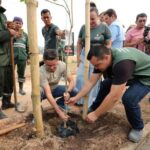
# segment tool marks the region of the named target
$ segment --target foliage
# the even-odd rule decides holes
[[[26,4],[26,0],[20,0],[20,2],[25,2]]]

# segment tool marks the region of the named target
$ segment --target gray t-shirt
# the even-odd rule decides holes
[[[48,71],[47,66],[45,64],[40,67],[40,87],[43,88],[47,85],[49,84],[51,89],[52,90],[56,88],[59,82],[61,77],[63,77],[67,78],[66,68],[66,64],[64,62],[60,61],[59,60],[56,71],[54,72],[52,72]]]

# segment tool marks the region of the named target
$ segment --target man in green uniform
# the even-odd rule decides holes
[[[96,99],[91,106],[89,110],[89,114],[87,116],[86,120],[91,123],[94,122],[111,108],[112,108],[117,101],[122,97],[123,104],[126,112],[127,118],[132,128],[128,136],[129,140],[135,142],[139,142],[142,136],[142,129],[144,128],[144,124],[142,119],[141,114],[139,103],[142,99],[146,95],[150,92],[150,57],[144,53],[137,49],[133,48],[124,48],[110,49],[104,46],[96,45],[91,48],[87,57],[87,58],[94,66],[94,70],[91,78],[87,82],[79,93],[75,97],[71,98],[68,103],[76,103],[82,97],[88,93],[96,83],[102,74],[107,74],[107,78],[106,78],[101,82],[99,91]],[[126,84],[130,85],[128,89],[126,89]]]
[[[7,22],[6,15],[5,17],[4,13],[6,10],[1,5],[1,0],[0,3],[0,97],[2,97],[3,95],[2,102],[2,108],[9,108],[14,107],[14,103],[13,105],[10,100],[11,100],[11,95],[13,91],[12,75],[12,71],[10,61],[10,38],[15,36],[17,35],[15,30],[11,29],[8,29],[6,24]],[[0,108],[0,119],[6,117],[2,112]]]
[[[42,34],[44,38],[45,42],[44,50],[51,49],[57,49],[57,36],[63,37],[65,36],[65,32],[59,29],[56,25],[51,22],[52,18],[50,11],[47,9],[43,9],[41,12],[41,18],[45,25],[42,29]]]
[[[25,93],[23,89],[23,83],[25,82],[25,78],[24,74],[25,74],[26,63],[29,57],[28,52],[29,52],[28,37],[26,33],[22,30],[23,23],[22,18],[18,17],[14,17],[13,21],[15,26],[15,31],[18,32],[19,36],[18,38],[15,38],[14,43],[14,54],[15,64],[17,64],[18,81],[19,83],[19,92],[21,95],[25,95]]]

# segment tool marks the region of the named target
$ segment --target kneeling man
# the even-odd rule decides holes
[[[63,62],[58,60],[58,56],[56,50],[47,50],[46,52],[45,50],[43,57],[44,63],[45,64],[40,67],[40,78],[41,96],[41,100],[42,100],[47,98],[51,105],[52,105],[59,116],[59,117],[65,121],[67,121],[67,120],[69,116],[65,115],[65,114],[60,108],[60,107],[65,108],[64,105],[64,98],[67,99],[71,97],[69,96],[75,96],[76,94],[77,93],[73,90],[74,88],[74,80],[72,76],[66,71],[66,64]],[[58,84],[62,76],[63,77],[69,82],[69,84],[66,89],[65,85],[60,85]],[[60,97],[58,101],[56,102],[55,98],[57,98]]]
[[[89,110],[89,114],[88,114],[86,119],[88,122],[92,122],[96,121],[99,117],[105,113],[111,108],[112,108],[117,101],[122,97],[123,104],[125,109],[127,118],[132,128],[128,136],[129,140],[134,142],[138,142],[141,138],[142,134],[142,129],[144,128],[144,124],[141,116],[141,112],[140,108],[139,103],[142,99],[146,95],[150,92],[150,57],[144,53],[137,49],[133,48],[127,48],[109,49],[104,46],[100,45],[96,45],[92,46],[88,54],[87,59],[93,64],[95,68],[93,73],[90,79],[85,84],[82,90],[74,97],[70,98],[71,99],[65,103],[70,103],[74,104],[89,92],[103,74],[105,78],[100,85],[100,90],[95,101],[91,106]],[[126,85],[129,85],[129,88],[127,90]],[[125,88],[126,91],[124,92]]]

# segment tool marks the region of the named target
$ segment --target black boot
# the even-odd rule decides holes
[[[26,94],[23,90],[23,82],[19,82],[19,92],[21,95],[25,95]]]
[[[0,119],[3,119],[8,117],[2,112],[1,108],[0,107]]]
[[[6,109],[15,107],[15,106],[11,101],[11,96],[6,96],[4,95],[2,99],[2,109],[5,110]]]

